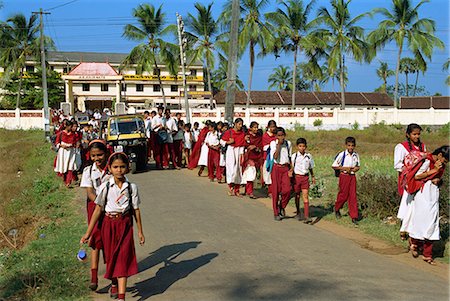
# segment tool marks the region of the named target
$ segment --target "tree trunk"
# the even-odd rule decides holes
[[[343,59],[342,46],[341,48],[339,61],[340,69],[340,76],[341,94],[341,109],[344,110],[345,108],[345,95],[344,76],[344,66]]]
[[[296,99],[295,101],[296,86],[296,80],[297,62],[297,51],[298,46],[296,44],[294,52],[294,61],[293,70],[292,85],[293,83],[292,90],[292,109],[296,109],[295,108]]]
[[[394,103],[396,108],[399,108],[398,88],[399,82],[399,77],[400,61],[402,50],[403,45],[403,41],[402,39],[399,46],[399,50],[397,60],[396,73],[395,86],[394,99]]]
[[[408,81],[408,72],[405,72],[406,82],[406,95],[408,98],[409,94]]]
[[[417,70],[415,83],[413,91],[413,96],[416,96],[416,92],[417,88],[419,75],[419,70],[418,72]]]
[[[250,68],[248,85],[248,89],[246,105],[246,109],[250,108],[249,107],[250,102],[251,98],[251,93],[252,77],[255,57],[254,52],[254,45],[252,41],[250,41],[250,45],[249,49],[250,55]]]
[[[211,93],[210,98],[210,104],[211,110],[213,107],[213,94],[212,96],[213,90],[212,92],[211,78],[210,69],[207,60],[206,61],[206,69],[207,77],[208,89],[210,92]]]
[[[158,67],[158,65],[156,59],[154,49],[153,51],[154,65],[157,72],[158,81],[160,86],[160,88],[162,93],[163,101],[164,108],[167,108],[166,98],[165,96],[164,87],[163,87],[161,79],[160,74],[161,73]]]
[[[20,108],[20,102],[21,94],[23,75],[23,68],[21,68],[19,75],[19,82],[17,94],[16,103],[16,109]]]

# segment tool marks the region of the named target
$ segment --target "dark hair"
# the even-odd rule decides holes
[[[222,126],[225,124],[221,121],[219,121],[218,123],[217,121],[217,126]]]
[[[169,113],[170,115],[171,112],[169,108],[166,108],[165,110],[165,114]]]
[[[178,122],[178,127],[180,127],[184,126],[184,122],[185,121],[181,120],[179,121]]]
[[[164,111],[164,107],[163,106],[160,106],[156,109],[159,111],[160,110]]]
[[[298,138],[296,142],[296,145],[303,144],[306,146],[307,144],[307,142],[305,138]]]
[[[66,120],[65,118],[66,122],[64,126],[65,127],[69,127],[70,125],[70,128],[73,124],[73,122],[67,119]]]
[[[120,160],[128,166],[129,162],[129,158],[128,157],[125,153],[121,152],[117,152],[119,153],[114,153],[109,157],[108,161],[108,165],[111,166],[112,163],[116,160]]]
[[[243,119],[241,118],[237,118],[236,120],[235,118],[234,124],[239,123],[237,122],[242,122],[243,124]]]
[[[272,125],[277,126],[276,121],[274,120],[269,120],[267,127],[268,128],[272,126]]]
[[[157,112],[153,110],[152,112],[151,110],[151,114],[155,114],[156,116]]]
[[[205,123],[206,126],[209,126],[210,125],[212,121],[211,120],[207,120]]]
[[[176,116],[181,116],[182,115],[179,111],[178,113],[177,111]]]
[[[199,126],[199,123],[198,122],[194,122],[194,126]]]
[[[150,112],[147,110],[143,112],[145,113],[143,114],[148,114],[149,116]]]
[[[408,125],[406,131],[406,135],[405,135],[408,142],[410,152],[413,149],[411,141],[408,135],[412,133],[413,131],[418,129],[419,131],[423,131],[422,130],[421,126],[415,123],[412,123]],[[420,151],[423,151],[422,144],[419,137],[418,142]]]
[[[285,129],[282,127],[277,127],[276,132],[277,133],[281,131],[283,134],[284,135],[286,135]]]
[[[93,149],[98,149],[104,152],[105,153],[107,153],[107,148],[106,144],[99,141],[94,141],[90,143],[88,148],[90,152]]]
[[[440,147],[433,151],[432,155],[435,155],[442,154],[442,155],[445,159],[449,160],[449,145],[444,145]]]
[[[210,122],[210,125],[209,123],[208,127],[212,127],[214,130],[215,132],[217,129],[217,124],[214,122]]]
[[[190,131],[191,127],[191,123],[186,123],[184,126],[188,128]]]
[[[345,139],[345,144],[352,143],[355,145],[356,145],[356,139],[353,137],[350,136]]]
[[[255,126],[255,125],[258,126],[260,125],[255,121],[252,121],[250,124],[249,128],[251,128]]]

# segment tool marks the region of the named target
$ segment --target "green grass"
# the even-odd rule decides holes
[[[0,151],[11,151],[19,148],[22,154],[10,162],[9,173],[4,187],[14,187],[19,184],[20,189],[9,189],[7,194],[2,194],[0,210],[5,217],[1,223],[7,234],[11,227],[17,228],[20,238],[17,249],[8,248],[4,245],[0,252],[0,298],[13,298],[29,300],[85,300],[89,294],[86,288],[88,272],[88,266],[77,261],[76,254],[79,248],[78,242],[85,228],[85,218],[79,206],[74,200],[75,191],[66,189],[62,183],[61,179],[57,178],[52,170],[53,162],[55,153],[49,150],[49,145],[43,141],[43,133],[39,131],[10,131],[0,130]],[[22,173],[20,178],[16,177],[16,169],[20,169]],[[30,145],[20,145],[18,141],[28,141]]]

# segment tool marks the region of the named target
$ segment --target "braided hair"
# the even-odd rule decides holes
[[[415,123],[412,123],[408,125],[406,131],[406,138],[408,142],[410,152],[413,148],[410,137],[408,136],[415,130],[417,130],[422,131],[422,130],[421,126]],[[422,153],[424,151],[423,148],[422,144],[419,137],[418,143],[419,145],[419,149]]]

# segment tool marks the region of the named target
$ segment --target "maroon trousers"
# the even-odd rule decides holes
[[[103,246],[101,238],[101,228],[98,222],[97,222],[91,234],[90,240],[89,241],[89,245],[92,249],[96,249],[98,250],[103,249]],[[86,206],[87,210],[88,226],[90,222],[94,211],[96,206],[95,202],[88,199],[87,200]]]
[[[253,181],[247,181],[246,186],[246,195],[253,195],[253,188],[254,184]]]
[[[348,200],[348,205],[350,217],[354,219],[358,218],[358,209],[356,189],[356,176],[343,173],[340,173],[339,178],[339,190],[336,201],[335,206],[335,211],[337,211],[343,207],[344,203]]]
[[[169,153],[168,144],[166,143],[159,143],[159,141],[155,141],[153,155],[156,163],[156,167],[159,168],[163,167],[167,167],[169,166],[168,157]]]
[[[219,167],[220,157],[220,151],[215,149],[209,148],[208,155],[207,167],[208,169],[208,175],[209,179],[213,180],[215,177],[219,182],[222,178],[222,175],[220,165]]]
[[[174,159],[176,162],[177,166],[181,167],[182,163],[182,157],[183,145],[182,140],[175,140],[173,141],[174,155]]]
[[[424,240],[416,239],[411,237],[411,243],[417,246],[417,249],[423,249],[423,256],[428,258],[432,258],[433,242],[429,240]]]
[[[289,167],[284,165],[274,164],[272,170],[271,174],[272,186],[271,184],[272,201],[274,216],[278,216],[279,212],[278,204],[279,200],[279,196],[281,193],[281,208],[285,209],[290,199],[291,185],[291,179],[288,175]]]
[[[178,166],[177,161],[175,153],[175,148],[174,143],[167,143],[167,156],[173,164],[173,165],[176,169],[179,165]]]
[[[133,235],[132,217],[130,213],[116,218],[112,218],[105,216],[102,224],[101,231],[104,248],[104,252],[106,263],[106,270],[104,278],[109,279],[132,276],[138,273],[137,261],[136,259]]]

